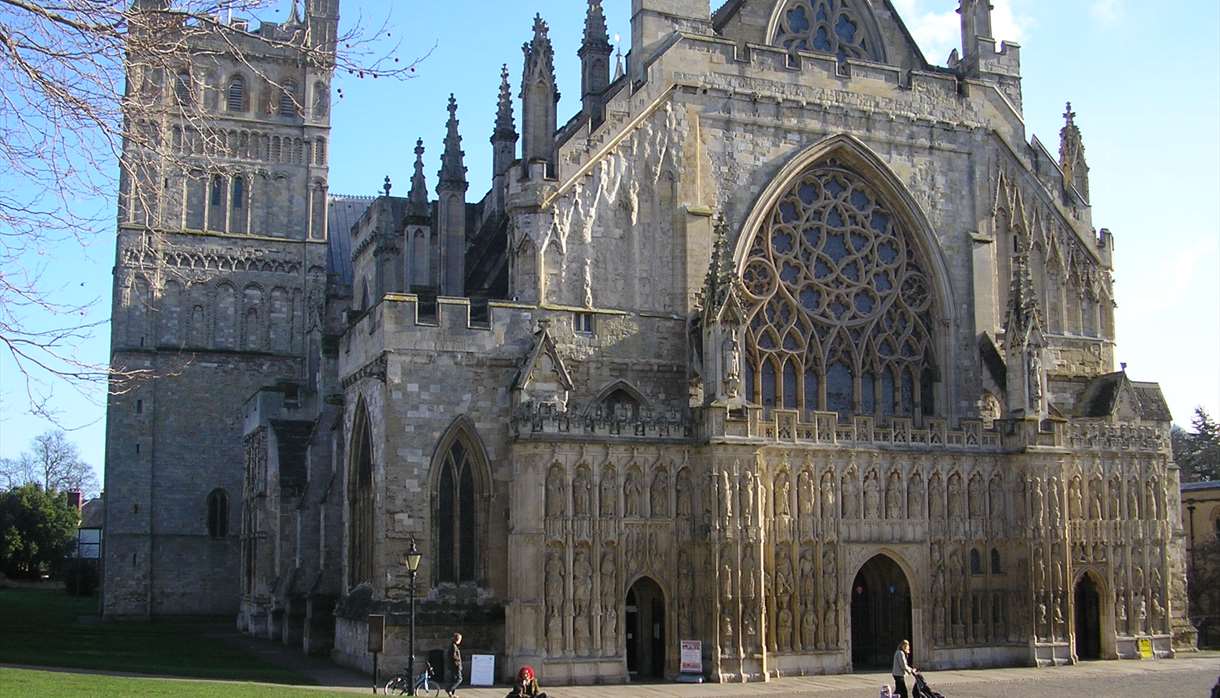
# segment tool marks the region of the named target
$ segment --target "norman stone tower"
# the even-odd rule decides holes
[[[236,613],[243,462],[241,404],[260,386],[282,382],[296,401],[307,398],[319,359],[306,351],[306,336],[314,327],[325,284],[327,172],[331,67],[327,58],[336,36],[338,0],[310,0],[282,24],[264,23],[256,29],[236,19],[214,32],[171,22],[159,27],[189,45],[178,63],[132,54],[128,67],[128,97],[142,97],[144,120],[125,143],[114,276],[111,361],[116,370],[138,372],[137,380],[109,399],[106,454],[107,534],[103,609],[106,616]]]

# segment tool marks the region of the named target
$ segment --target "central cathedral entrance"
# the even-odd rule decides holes
[[[665,661],[665,604],[662,590],[652,578],[644,577],[634,583],[626,596],[626,655],[628,672],[631,680],[660,679],[664,677]]]
[[[853,668],[858,671],[865,669],[890,669],[895,650],[903,639],[911,640],[912,630],[910,589],[906,576],[894,560],[884,555],[877,555],[868,561],[856,575],[851,591],[851,640]]]

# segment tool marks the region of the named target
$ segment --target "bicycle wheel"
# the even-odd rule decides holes
[[[408,691],[408,683],[401,677],[395,677],[385,684],[385,695],[392,695],[396,693],[398,695],[406,695]]]

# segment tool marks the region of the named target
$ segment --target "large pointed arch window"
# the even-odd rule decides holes
[[[479,520],[478,511],[480,497],[478,470],[480,466],[479,451],[464,429],[459,428],[456,434],[449,442],[439,464],[440,471],[436,483],[434,499],[434,514],[437,550],[436,559],[436,582],[441,583],[465,583],[478,581]]]
[[[744,376],[747,399],[762,406],[833,411],[845,418],[853,414],[868,414],[878,418],[932,414],[936,365],[933,354],[933,299],[930,280],[903,224],[867,181],[842,163],[831,159],[802,173],[780,198],[749,247],[742,274],[748,318]]]
[[[374,506],[372,448],[371,432],[367,412],[360,404],[354,423],[352,445],[352,456],[348,495],[348,577],[350,586],[373,581]]]

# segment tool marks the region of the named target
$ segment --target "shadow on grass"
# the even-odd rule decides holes
[[[0,616],[3,620],[4,632],[0,634],[0,663],[72,668],[102,671],[292,684],[314,684],[308,676],[273,665],[226,642],[225,636],[233,633],[231,622],[214,621],[136,622],[110,623],[99,622],[96,616],[96,598],[73,597],[60,590],[0,589]]]

